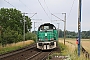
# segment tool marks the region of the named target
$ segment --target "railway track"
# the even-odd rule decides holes
[[[34,53],[38,52],[35,50],[36,44],[34,44],[20,49],[18,50],[17,50],[4,54],[0,55],[0,60],[23,60],[27,57],[31,55],[30,53],[34,54]],[[34,50],[34,51],[33,52],[33,50]]]
[[[51,50],[43,51],[36,49],[36,44],[32,44],[34,45],[31,45],[27,47],[21,49],[11,52],[1,55],[0,56],[0,60],[38,60],[36,59],[41,60],[46,60],[49,55],[54,52],[58,50]]]
[[[43,51],[39,52],[32,56],[26,59],[27,60],[46,60],[46,59],[48,56],[52,51],[46,51],[42,52]]]
[[[55,49],[51,50],[43,51],[39,52],[39,54],[35,55],[29,59],[26,60],[46,60],[49,56],[50,55],[56,52],[60,52],[60,49]]]
[[[0,60],[46,60],[50,54],[54,53],[55,52],[60,52],[60,49],[56,49],[52,50],[43,51],[36,49],[36,44],[35,44],[28,46],[18,50],[11,52],[1,55],[0,56]],[[90,59],[90,55],[82,46],[82,51],[86,57]],[[60,59],[60,58],[59,57],[59,59]],[[64,58],[63,57],[63,59],[64,59]]]

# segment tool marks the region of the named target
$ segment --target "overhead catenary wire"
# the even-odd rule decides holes
[[[16,9],[16,7],[8,1],[6,0],[4,0],[4,1]]]
[[[27,7],[28,10],[32,11],[25,3],[20,0],[19,1],[26,7]],[[34,15],[38,13],[27,13],[30,14],[34,14],[29,18],[32,18],[34,16],[36,16]]]
[[[46,6],[50,14],[51,14],[51,12],[45,0],[44,1]],[[51,23],[52,21],[52,14],[51,16]]]
[[[47,4],[45,0],[44,1],[49,12],[51,15],[50,9],[49,9]]]
[[[67,18],[68,19],[71,13],[75,0],[73,0],[73,1],[69,14]]]
[[[3,0],[13,7],[16,8],[16,7],[9,2],[5,0]]]
[[[19,0],[24,6],[28,8],[28,10],[32,11],[31,10],[25,3],[24,3],[20,0]]]
[[[67,19],[68,19],[72,11],[75,0],[73,0],[73,2],[71,8],[67,17]],[[47,13],[39,0],[38,1],[39,3],[48,17],[50,19],[51,19]],[[13,7],[16,8],[15,6],[8,1],[6,0],[4,0],[4,1]],[[27,6],[25,5],[27,4],[25,4],[20,0],[19,1],[31,11],[31,9]],[[49,9],[45,0],[44,1],[49,12],[51,13]]]
[[[39,3],[46,14],[49,19],[50,19],[50,18],[45,10],[42,5],[40,1],[38,0]]]

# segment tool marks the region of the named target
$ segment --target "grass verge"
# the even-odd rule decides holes
[[[70,60],[89,60],[86,58],[85,57],[81,51],[81,55],[79,56],[78,57],[77,47],[73,47],[75,46],[73,45],[69,42],[70,45],[69,46],[67,45],[62,44],[64,43],[59,43],[58,46],[60,47],[60,51],[62,52],[58,53],[54,53],[48,57],[48,60],[53,58],[51,57],[58,56],[69,56]],[[67,43],[68,43],[68,42],[67,41]]]
[[[15,50],[19,49],[28,45],[34,43],[34,41],[30,40],[23,42],[19,42],[15,44],[16,43],[10,44],[8,44],[4,47],[0,46],[0,54],[2,54]]]
[[[53,56],[65,56],[66,54],[67,53],[63,53],[67,50],[67,46],[63,45],[63,43],[58,43],[58,45],[60,48],[60,53],[55,53],[51,54],[48,58],[49,59],[47,60],[52,59]]]

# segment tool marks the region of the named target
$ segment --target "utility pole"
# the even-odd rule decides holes
[[[34,34],[35,32],[35,23],[37,22],[34,22]]]
[[[66,33],[66,13],[61,13],[64,14],[65,14],[64,21],[64,45],[65,45]]]
[[[52,15],[59,19],[61,20],[59,21],[63,21],[64,23],[64,45],[65,45],[66,33],[66,13],[61,13],[65,15],[64,18],[64,20],[63,20],[53,14]],[[56,19],[56,21],[57,21],[57,20]]]
[[[78,56],[80,56],[80,52],[81,44],[81,2],[83,1],[79,0],[79,5],[78,18]]]
[[[58,25],[58,39],[59,37],[59,23],[57,23]]]
[[[23,35],[24,33],[23,38],[23,44],[24,46],[25,36],[25,22],[26,22],[25,18],[25,14],[34,14],[31,18],[36,14],[38,13],[22,13],[24,17],[23,16],[24,21],[23,30]]]
[[[59,23],[57,23],[58,25],[58,30],[59,28]]]
[[[35,23],[36,23],[38,22],[34,22],[34,34],[35,32]],[[41,21],[43,19],[30,19],[33,20],[40,20]]]
[[[2,42],[1,33],[2,27],[0,25],[0,39]],[[1,45],[2,47],[2,43],[1,41]]]
[[[24,46],[25,36],[25,22],[26,22],[25,18],[25,14],[26,14],[28,13],[23,13],[24,18],[24,22],[23,29],[24,27],[23,34],[24,34],[23,37],[23,44]]]

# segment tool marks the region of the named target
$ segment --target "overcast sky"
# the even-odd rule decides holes
[[[53,20],[52,23],[58,28],[57,22],[58,23],[60,23],[59,28],[63,30],[64,24],[62,21],[53,21],[55,20],[59,20],[59,19],[55,17],[56,16],[60,18],[63,20],[64,20],[64,15],[62,15],[62,13],[66,13],[66,30],[72,31],[76,31],[77,33],[78,29],[78,26],[77,28],[78,24],[78,1],[80,0],[0,0],[0,8],[15,8],[19,10],[23,13],[23,12],[30,13],[26,15],[30,16],[28,17],[34,16],[30,19],[35,19],[37,20],[32,20],[32,22],[39,22],[37,23],[35,24],[37,28],[40,24],[41,24],[43,23],[39,23],[41,22],[39,19],[42,19],[42,22],[52,22],[50,21]],[[83,31],[90,30],[90,0],[83,0],[82,3],[82,16],[81,27],[81,31]],[[37,13],[37,14],[33,16],[34,12],[35,13]],[[54,14],[55,16],[52,15],[51,14],[51,13]],[[33,14],[29,14],[32,13],[33,13]]]

